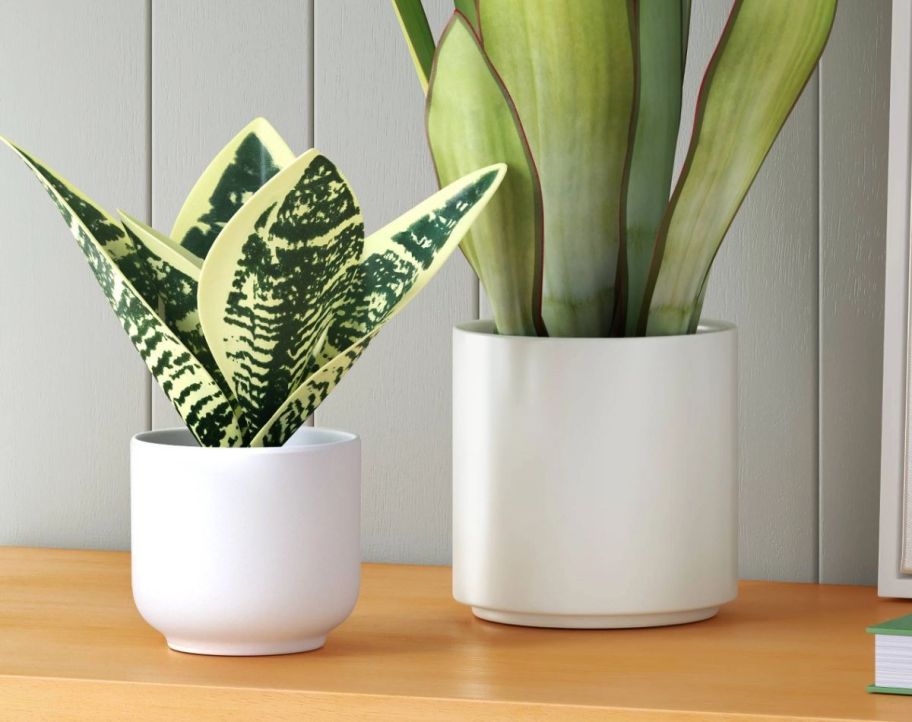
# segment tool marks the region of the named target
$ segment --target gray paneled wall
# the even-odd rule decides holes
[[[436,563],[450,560],[450,338],[452,325],[477,315],[477,281],[461,255],[448,264],[421,296],[383,330],[345,380],[316,412],[316,423],[354,431],[362,436],[365,471],[363,482],[363,534],[365,555],[372,559]],[[370,233],[437,190],[423,129],[423,95],[399,33],[398,24],[388,0],[366,3],[361,0],[315,2],[314,70],[315,145],[340,164],[358,194]],[[442,27],[452,0],[434,0],[425,3],[432,23]]]
[[[881,425],[881,387],[886,210],[887,139],[889,106],[890,10],[888,2],[840,2],[836,24],[820,70],[819,176],[820,180],[819,271],[819,438],[820,578],[835,582],[876,581],[873,564],[877,551],[877,537],[870,532],[877,527],[879,476]],[[857,42],[860,31],[864,33],[864,42]]]
[[[0,156],[0,244],[6,257],[0,272],[0,543],[56,546],[125,547],[129,532],[128,442],[130,434],[146,427],[149,417],[149,388],[145,369],[87,269],[84,258],[45,193],[22,164],[4,147]],[[120,207],[139,214],[147,214],[149,151],[147,8],[144,0],[60,3],[53,0],[0,0],[0,132],[30,149],[111,208]]]
[[[706,314],[738,322],[741,335],[741,569],[744,577],[872,583],[875,579],[890,8],[888,0],[842,0],[825,58],[768,159],[731,231],[712,275]],[[370,231],[435,190],[422,124],[423,98],[387,0],[78,0],[0,0],[0,129],[33,150],[110,208],[123,207],[167,232],[185,193],[221,144],[253,117],[264,114],[299,151],[314,143],[341,165],[359,194]],[[175,424],[175,414],[147,376],[85,267],[81,255],[39,187],[9,153],[1,154],[0,168],[0,241],[7,250],[0,272],[0,543],[110,548],[128,547],[128,437],[138,430]],[[463,260],[457,257],[409,309],[393,321],[317,414],[316,423],[356,430],[364,439],[364,550],[368,559],[446,564],[450,551],[450,327],[479,313],[479,287]],[[691,118],[695,91],[731,0],[695,1],[683,117]],[[451,0],[426,0],[434,28],[443,27]]]
[[[740,516],[741,573],[746,577],[813,580],[817,573],[817,378],[818,170],[818,80],[815,74],[789,118],[729,232],[710,275],[704,315],[733,321],[739,326]],[[727,16],[728,0],[694,3],[685,85],[687,104],[681,114],[687,121],[679,145],[686,150],[694,104],[702,74]]]

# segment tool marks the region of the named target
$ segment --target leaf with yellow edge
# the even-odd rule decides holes
[[[198,309],[203,332],[215,360],[230,385],[251,428],[259,429],[289,396],[321,363],[316,357],[325,340],[343,284],[350,283],[351,269],[360,258],[364,235],[361,211],[353,192],[334,164],[315,150],[310,150],[269,180],[224,227],[203,264],[198,293]]]
[[[145,264],[154,277],[158,301],[157,308],[161,317],[203,365],[227,394],[231,393],[202,333],[196,302],[199,277],[201,272],[202,260],[146,224],[120,211],[123,227],[134,241]]]
[[[423,6],[422,0],[391,0],[404,37],[406,41],[423,91],[427,90],[435,49],[434,41]]]
[[[123,211],[118,211],[125,228],[137,243],[141,244],[153,257],[158,258],[189,278],[198,281],[204,259],[197,256],[171,239],[165,236],[146,224]]]
[[[360,260],[340,282],[339,294],[334,297],[334,317],[326,343],[322,356],[328,360],[298,387],[256,434],[250,445],[277,446],[283,444],[314,410],[347,371],[381,327],[415,297],[438,271],[456,248],[468,229],[498,188],[507,169],[502,163],[475,171],[449,185],[394,221],[365,239]]]
[[[180,210],[170,235],[173,240],[200,258],[205,258],[212,244],[224,225],[251,196],[280,170],[295,160],[295,155],[271,124],[263,118],[256,118],[238,133],[216,156],[193,187]]]
[[[123,327],[151,372],[199,442],[205,446],[244,446],[245,438],[234,402],[185,344],[161,318],[154,307],[157,302],[156,284],[131,236],[98,205],[45,164],[5,139],[0,138],[20,156],[42,184],[57,207],[86,258],[95,277]]]

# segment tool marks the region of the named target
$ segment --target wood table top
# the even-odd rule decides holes
[[[351,618],[331,634],[323,650],[279,657],[222,658],[170,652],[161,636],[142,621],[132,602],[128,553],[0,548],[0,720],[170,720],[451,720],[480,719],[672,721],[717,720],[912,720],[912,697],[869,695],[864,688],[873,681],[873,640],[864,630],[867,625],[912,612],[912,601],[878,599],[872,587],[742,581],[739,596],[710,621],[667,628],[607,631],[530,629],[482,622],[450,597],[450,568],[365,564],[361,597]]]

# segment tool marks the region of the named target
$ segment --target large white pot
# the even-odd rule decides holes
[[[173,429],[138,434],[131,443],[132,571],[134,600],[143,618],[164,635],[172,650],[221,655],[260,655],[299,652],[322,647],[329,632],[347,618],[356,602],[360,581],[360,440],[353,434],[304,426],[281,448],[200,448],[187,430]]]
[[[696,621],[713,616],[737,592],[737,335],[733,325],[707,322],[696,335],[621,339],[532,338],[496,335],[490,322],[476,320],[454,330],[453,588],[455,598],[485,620],[532,626],[595,628],[654,626]]]

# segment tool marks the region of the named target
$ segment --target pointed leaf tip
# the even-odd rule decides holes
[[[277,173],[295,160],[295,155],[275,129],[265,118],[258,117],[241,129],[217,154],[194,185],[177,216],[170,237],[200,258],[204,258],[221,229],[234,215],[247,199]]]
[[[649,335],[687,334],[699,303],[704,283],[719,248],[756,175],[815,68],[829,36],[835,14],[836,0],[737,0],[719,44],[707,68],[698,100],[693,132],[684,165],[659,229],[646,298],[651,299],[639,325]]]
[[[513,102],[467,21],[460,13],[454,13],[442,35],[435,59],[426,106],[426,124],[436,172],[442,186],[480,167],[497,162],[506,164],[510,169],[496,194],[463,241],[463,250],[491,300],[499,333],[519,335],[539,335],[543,328],[541,319],[542,229],[541,189],[534,162]],[[472,144],[464,141],[468,134],[473,138]]]
[[[244,435],[233,399],[227,395],[193,353],[162,319],[153,307],[157,299],[154,279],[129,233],[97,204],[45,164],[18,147],[11,145],[41,183],[54,202],[87,260],[90,268],[123,327],[148,367],[199,442],[205,446],[241,446],[244,442]]]
[[[339,276],[331,297],[333,316],[327,335],[326,350],[318,357],[323,365],[308,377],[285,401],[257,433],[252,445],[278,446],[285,442],[331,391],[357,359],[382,326],[406,306],[430,281],[458,246],[462,237],[495,193],[506,171],[505,165],[500,163],[476,170],[439,191],[365,239],[363,252],[357,264],[347,276]]]
[[[252,427],[259,429],[299,385],[323,363],[321,343],[333,318],[340,281],[349,279],[361,253],[364,236],[362,215],[353,191],[334,164],[315,150],[308,151],[273,177],[248,200],[221,230],[204,262],[199,284],[198,306],[203,332],[215,359]]]

